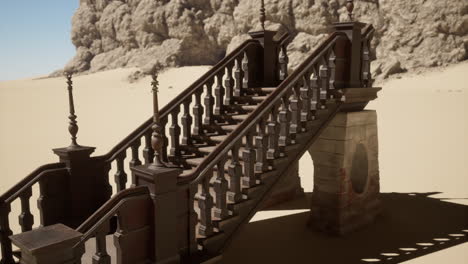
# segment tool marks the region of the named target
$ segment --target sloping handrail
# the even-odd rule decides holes
[[[148,187],[144,186],[139,186],[126,189],[118,193],[109,200],[103,205],[84,222],[75,230],[84,234],[81,240],[78,244],[83,242],[89,239],[96,231],[100,226],[111,218],[119,209],[120,205],[125,199],[133,197],[141,196],[150,195]]]
[[[43,165],[39,167],[32,172],[5,192],[4,194],[0,196],[0,203],[9,203],[18,198],[21,193],[26,189],[30,187],[38,181],[45,175],[52,170],[58,169],[62,169],[66,168],[66,164],[62,162],[54,163]]]
[[[203,178],[217,163],[219,158],[226,154],[238,141],[242,139],[245,135],[256,123],[261,117],[267,114],[274,105],[287,91],[291,84],[294,84],[297,80],[307,69],[309,65],[315,63],[320,56],[340,37],[346,37],[346,34],[342,32],[334,32],[318,47],[314,51],[308,58],[271,93],[267,97],[255,110],[248,115],[245,120],[241,122],[237,128],[210,153],[192,173],[191,175],[179,180],[178,185],[183,188],[188,188],[189,184],[186,183],[196,184],[200,182]]]
[[[260,45],[258,41],[253,39],[246,40],[246,41],[235,49],[220,61],[188,87],[167,104],[160,110],[160,115],[162,119],[167,115],[189,97],[193,96],[194,92],[206,83],[210,79],[215,77],[219,71],[224,69],[250,45]],[[115,159],[119,153],[128,149],[133,141],[138,138],[143,136],[151,127],[153,121],[151,117],[121,141],[106,154],[105,155],[93,157],[99,159],[103,159],[109,162]]]

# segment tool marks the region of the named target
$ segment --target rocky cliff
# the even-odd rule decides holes
[[[259,9],[260,1],[246,0],[80,0],[80,5],[72,20],[72,40],[77,49],[76,56],[65,66],[80,72],[92,72],[121,67],[139,67],[144,71],[150,69],[156,63],[166,66],[199,65],[214,64],[228,52],[248,38],[247,32],[259,29]],[[440,1],[436,0],[355,0],[355,18],[359,21],[373,24],[376,29],[373,45],[377,58],[372,64],[374,75],[383,78],[395,73],[459,62],[468,58],[468,1],[464,0]],[[288,48],[291,68],[296,66],[328,35],[330,23],[346,20],[345,0],[266,0],[265,5],[267,16],[266,27],[281,32],[288,31],[295,37]]]

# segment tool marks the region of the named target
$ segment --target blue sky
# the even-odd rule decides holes
[[[80,0],[0,0],[0,80],[11,80],[48,74],[55,70],[63,67],[73,56],[75,52],[75,48],[71,42],[71,19],[74,12],[78,7]]]

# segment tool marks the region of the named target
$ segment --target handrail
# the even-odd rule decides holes
[[[232,60],[239,56],[249,45],[255,44],[259,44],[257,40],[251,39],[246,41],[235,49],[215,65],[192,84],[162,108],[160,111],[161,118],[168,115],[176,107],[180,105],[196,91],[201,86],[205,84],[209,79],[213,78],[217,75],[219,70],[224,70]],[[128,148],[133,141],[135,139],[143,136],[146,131],[151,128],[152,121],[152,117],[151,117],[109,151],[106,155],[94,157],[99,159],[103,158],[107,161],[112,161],[122,151]]]
[[[308,65],[315,62],[323,52],[326,52],[328,47],[341,36],[346,37],[346,34],[342,32],[334,32],[302,63],[299,66],[294,72],[290,75],[252,112],[248,115],[244,121],[240,123],[238,127],[223,140],[202,162],[192,173],[183,179],[179,178],[178,185],[182,187],[188,187],[188,182],[194,184],[199,183],[206,173],[214,167],[217,162],[216,158],[227,153],[245,134],[255,124],[254,120],[258,119],[265,115],[276,102],[273,98],[281,98],[287,91],[287,89],[291,83],[295,83],[297,78],[306,70]]]
[[[30,187],[35,183],[45,174],[53,170],[66,168],[66,164],[61,162],[57,163],[54,163],[43,165],[39,167],[32,172],[5,192],[4,194],[0,196],[0,203],[9,203],[18,198],[21,192]]]

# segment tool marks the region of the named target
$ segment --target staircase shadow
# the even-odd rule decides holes
[[[319,263],[323,264],[330,263],[398,263],[463,243],[468,241],[468,206],[443,201],[429,196],[437,193],[422,193],[418,194],[400,193],[386,193],[381,195],[383,211],[376,222],[372,225],[342,237],[325,235],[314,231],[306,226],[309,212],[300,213],[253,222],[249,223],[235,239],[223,254],[223,258],[219,263]],[[311,193],[300,198],[268,209],[275,210],[308,209]]]

